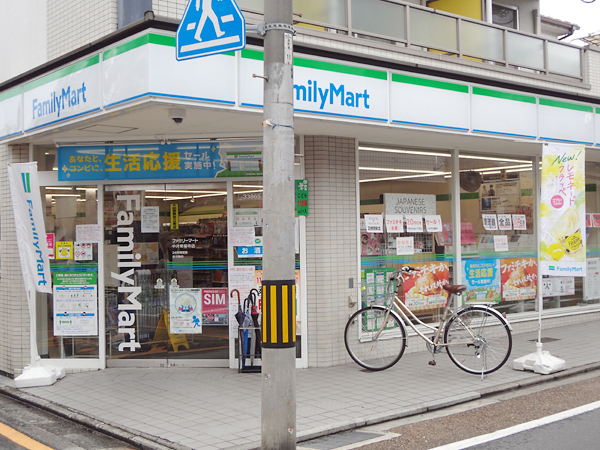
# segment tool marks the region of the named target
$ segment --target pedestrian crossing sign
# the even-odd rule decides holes
[[[245,45],[245,19],[234,0],[189,0],[176,34],[176,60],[183,60],[243,49]]]

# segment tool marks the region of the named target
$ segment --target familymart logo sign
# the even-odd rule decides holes
[[[23,184],[24,192],[27,193],[31,193],[30,178],[30,173],[28,172],[26,173],[22,173],[21,176]]]

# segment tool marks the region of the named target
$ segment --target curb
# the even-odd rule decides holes
[[[483,389],[445,398],[418,406],[413,406],[391,411],[386,411],[365,417],[349,420],[326,426],[313,428],[297,434],[297,442],[303,442],[317,438],[359,428],[367,425],[371,425],[416,415],[453,406],[486,397],[562,379],[589,372],[600,370],[600,362],[597,362],[568,369],[549,375],[542,375]],[[192,448],[163,439],[149,434],[96,419],[81,412],[41,398],[8,386],[0,386],[0,393],[7,396],[39,408],[115,438],[144,450],[193,450]],[[255,450],[260,449],[260,442],[236,447],[240,450]]]
[[[4,395],[54,414],[127,443],[133,445],[142,450],[194,450],[191,448],[180,444],[174,443],[165,439],[132,429],[116,425],[112,423],[98,420],[79,411],[66,407],[54,402],[42,399],[36,396],[8,386],[0,386],[0,394]]]

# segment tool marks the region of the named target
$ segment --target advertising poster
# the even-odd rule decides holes
[[[48,253],[49,258],[51,259],[55,259],[55,234],[53,233],[46,233],[46,238]]]
[[[552,144],[544,144],[543,150],[541,188],[540,235],[540,257],[542,274],[554,276],[568,275],[585,276],[586,272],[585,193],[585,145]]]
[[[73,241],[57,241],[56,244],[56,252],[57,254],[56,259],[73,259]]]
[[[97,278],[97,272],[54,272],[53,277],[53,299],[54,321],[54,336],[98,336]]]
[[[480,206],[480,210],[491,213],[507,213],[516,212],[517,208],[521,205],[520,187],[519,180],[498,180],[496,181],[486,182],[482,183],[479,190]]]
[[[227,325],[228,321],[228,313],[227,288],[201,288],[202,308],[202,321],[203,325]]]
[[[500,275],[500,260],[496,259],[477,259],[475,260],[463,260],[463,277],[462,282],[467,288],[465,295],[465,302],[501,302]]]
[[[423,310],[445,306],[447,300],[448,294],[442,287],[449,283],[449,262],[436,262],[434,263],[421,263],[411,264],[420,272],[412,272],[405,275],[404,288],[404,302],[407,307],[412,310]]]
[[[509,301],[533,299],[537,296],[537,263],[536,258],[510,258],[510,259],[500,259],[501,269],[502,301]]]
[[[187,288],[185,289],[170,285],[170,334],[202,334],[202,312],[201,289],[197,288]]]
[[[382,255],[382,244],[381,240],[383,235],[379,233],[373,233],[361,232],[361,256],[371,256]]]

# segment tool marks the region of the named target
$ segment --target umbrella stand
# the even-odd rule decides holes
[[[255,365],[255,358],[260,357],[260,327],[258,321],[258,313],[256,307],[256,302],[258,295],[258,291],[255,289],[251,289],[248,296],[244,302],[243,315],[244,313],[243,324],[240,329],[244,329],[244,361],[241,366],[240,371],[244,373],[260,373],[262,369],[260,365]],[[245,359],[249,357],[250,359],[250,364],[249,366],[245,364]],[[250,338],[250,344],[248,349],[248,335]]]

